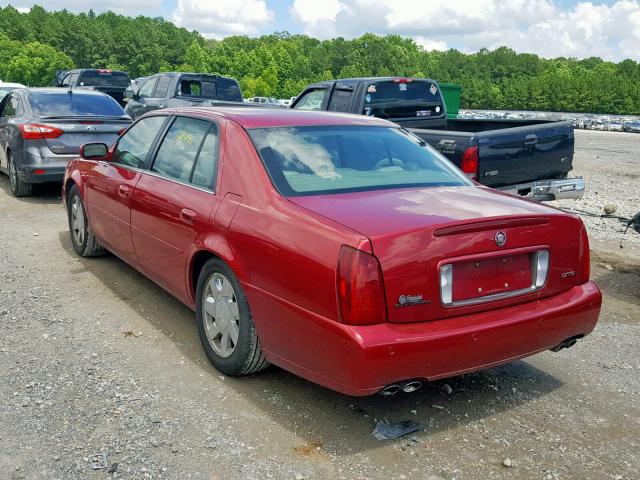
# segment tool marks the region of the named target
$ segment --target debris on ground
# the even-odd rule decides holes
[[[91,468],[95,470],[100,469],[108,468],[109,464],[107,459],[107,455],[104,453],[98,453],[100,454],[95,454],[90,458],[90,462]]]
[[[378,421],[372,433],[375,438],[379,440],[388,440],[395,439],[414,432],[418,431],[420,427],[419,427],[418,423],[411,421],[402,421],[397,423],[391,424],[382,421]]]

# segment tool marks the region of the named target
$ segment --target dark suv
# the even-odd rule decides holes
[[[63,77],[59,80],[57,86],[74,89],[79,88],[96,90],[108,94],[124,107],[124,91],[130,86],[131,82],[127,72],[121,71],[102,69],[77,69],[66,72]]]
[[[130,87],[125,93],[128,99],[125,111],[134,119],[150,111],[166,108],[173,108],[193,106],[233,105],[237,106],[244,105],[243,99],[239,84],[235,79],[212,74],[167,72],[153,75],[141,81],[136,82],[137,85]]]

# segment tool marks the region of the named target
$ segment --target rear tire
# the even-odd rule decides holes
[[[8,155],[8,165],[10,185],[12,193],[15,197],[24,197],[32,195],[33,189],[33,184],[27,183],[20,180],[17,170],[10,153]]]
[[[229,267],[219,259],[213,258],[206,262],[199,276],[196,291],[196,315],[200,340],[207,356],[216,369],[229,376],[240,376],[255,373],[266,368],[270,365],[263,355],[247,300],[237,279]]]
[[[67,204],[69,228],[72,244],[75,251],[82,257],[92,257],[104,255],[106,251],[98,242],[91,230],[77,186],[73,185],[69,192]]]

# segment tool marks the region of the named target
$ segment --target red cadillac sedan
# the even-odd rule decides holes
[[[66,170],[63,191],[73,246],[78,255],[91,256],[111,251],[195,310],[201,343],[213,365],[228,376],[255,373],[272,363],[319,384],[352,396],[417,390],[422,382],[490,367],[540,352],[568,347],[593,330],[599,315],[602,294],[589,279],[589,243],[582,220],[544,205],[514,197],[474,184],[435,150],[399,126],[381,119],[319,112],[242,108],[192,108],[152,112],[134,123],[112,147],[88,143]]]

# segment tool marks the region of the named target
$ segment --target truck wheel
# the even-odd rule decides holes
[[[208,358],[219,371],[230,376],[239,376],[255,373],[270,366],[263,356],[256,330],[246,298],[236,277],[229,267],[222,261],[214,258],[206,262],[199,276],[196,292],[196,315],[200,340]]]
[[[16,197],[23,197],[30,196],[33,190],[33,186],[32,184],[21,181],[18,174],[16,165],[13,161],[10,152],[8,155],[8,165],[10,185],[12,193]]]
[[[91,231],[81,198],[77,187],[73,185],[69,192],[67,204],[69,228],[72,244],[75,251],[82,257],[91,257],[103,255],[107,252],[97,241],[95,237]]]

